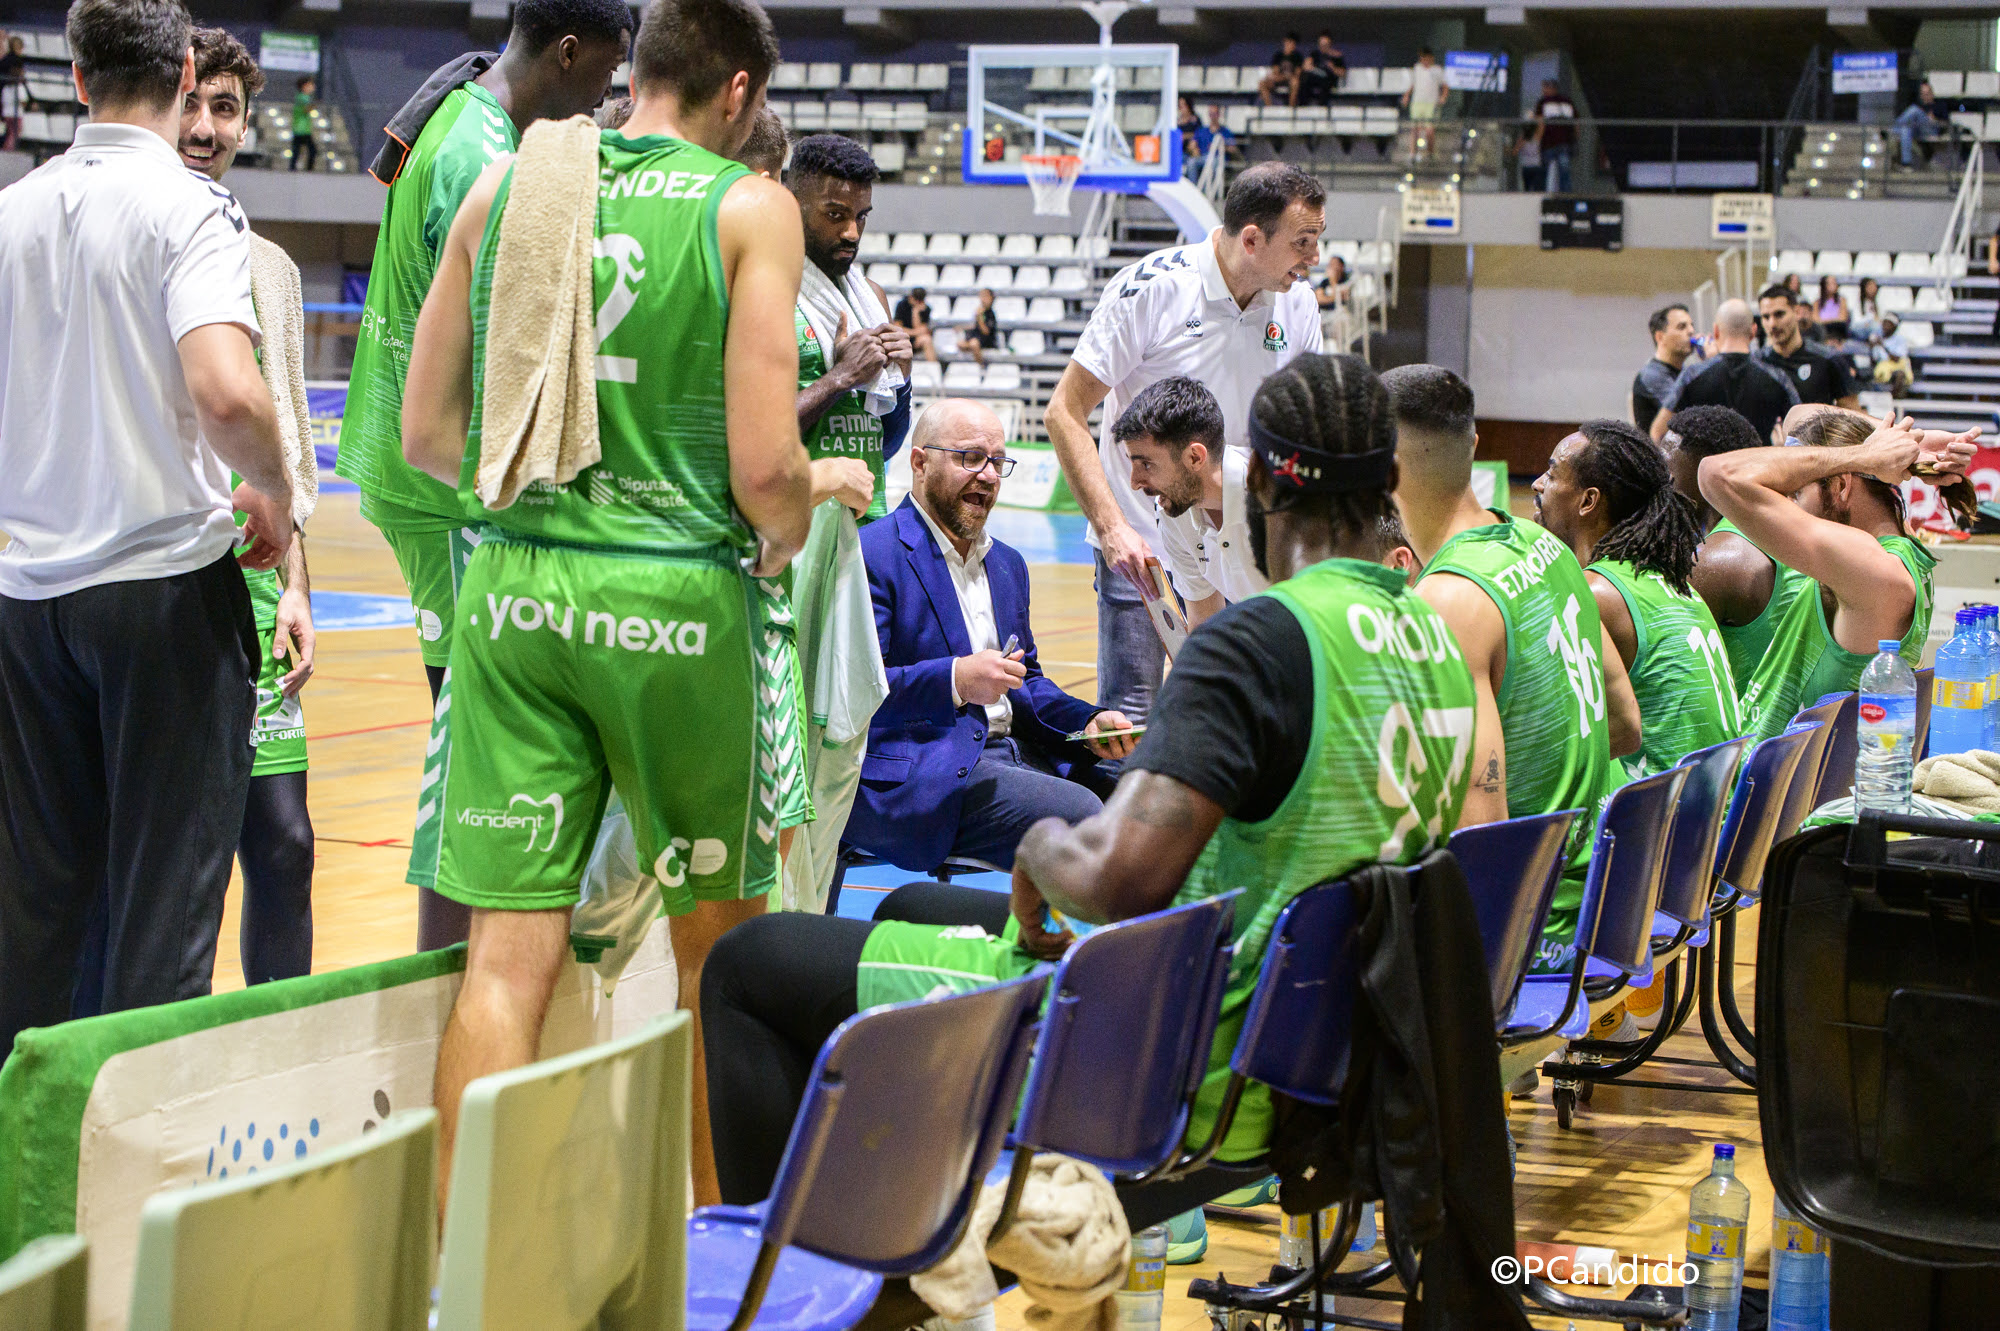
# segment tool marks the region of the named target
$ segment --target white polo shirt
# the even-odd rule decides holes
[[[1222,520],[1219,527],[1212,522],[1207,509],[1198,504],[1176,518],[1160,512],[1158,528],[1175,588],[1184,601],[1199,601],[1219,592],[1232,604],[1267,589],[1269,581],[1257,572],[1250,544],[1244,506],[1250,453],[1245,449],[1226,448],[1222,460]]]
[[[168,141],[136,125],[79,125],[73,148],[0,193],[0,477],[0,530],[13,539],[0,550],[0,596],[43,600],[101,584],[178,575],[212,564],[236,541],[227,467],[203,442],[176,349],[180,337],[203,324],[234,323],[261,338],[251,303],[247,222],[228,191],[185,167]]]
[[[1214,255],[1217,232],[1203,242],[1160,250],[1115,275],[1107,285],[1073,354],[1074,362],[1111,389],[1103,404],[1099,436],[1100,459],[1113,493],[1128,522],[1151,541],[1155,555],[1166,563],[1167,552],[1157,530],[1155,501],[1132,488],[1130,454],[1111,437],[1117,416],[1143,389],[1164,378],[1181,375],[1201,381],[1216,398],[1224,420],[1226,445],[1247,450],[1248,405],[1261,381],[1300,353],[1322,350],[1319,310],[1309,283],[1297,282],[1285,293],[1260,292],[1241,310],[1227,288]],[[1094,528],[1087,537],[1092,546],[1100,544]]]

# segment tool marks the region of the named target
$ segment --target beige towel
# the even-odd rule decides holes
[[[966,1319],[998,1296],[992,1265],[1014,1272],[1032,1303],[1026,1321],[1036,1331],[1111,1331],[1117,1321],[1114,1295],[1125,1279],[1130,1249],[1130,1232],[1112,1184],[1100,1170],[1059,1154],[1037,1153],[1015,1221],[1004,1236],[988,1248],[986,1240],[998,1218],[1005,1193],[1004,1183],[984,1186],[966,1235],[957,1249],[931,1269],[910,1278],[911,1290],[945,1318]]]
[[[295,524],[302,528],[317,508],[317,471],[303,371],[303,324],[302,291],[299,269],[280,246],[252,232],[250,236],[250,265],[253,302],[263,334],[259,367],[277,410],[278,425],[286,461],[293,479],[293,515]]]
[[[2000,753],[1982,750],[1974,750],[1963,753],[1940,755],[1924,759],[1917,764],[1913,776],[1913,790],[1934,800],[1948,802],[1976,812],[2000,813]]]
[[[522,137],[499,230],[490,295],[484,378],[482,439],[474,489],[488,509],[505,509],[533,481],[565,484],[601,457],[595,390],[595,319],[592,270],[599,171],[597,127],[588,116],[534,123]]]

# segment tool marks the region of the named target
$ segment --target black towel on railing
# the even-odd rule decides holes
[[[391,118],[384,128],[385,140],[369,168],[369,173],[386,186],[394,183],[424,127],[445,99],[459,87],[478,78],[498,60],[498,53],[474,52],[456,58],[432,73],[421,87]]]
[[[1362,960],[1348,1076],[1339,1109],[1329,1110],[1282,1100],[1270,1152],[1284,1211],[1302,1214],[1348,1197],[1384,1200],[1387,1226],[1400,1240],[1420,1248],[1419,1281],[1403,1320],[1408,1331],[1504,1327],[1528,1331],[1518,1286],[1500,1286],[1491,1276],[1494,1259],[1514,1254],[1512,1190],[1488,976],[1469,890],[1454,857],[1438,850],[1408,875],[1381,867],[1358,872],[1348,880],[1363,898],[1355,944]]]

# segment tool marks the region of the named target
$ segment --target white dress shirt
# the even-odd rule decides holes
[[[0,193],[0,477],[0,531],[13,539],[0,547],[0,596],[42,600],[111,582],[170,577],[202,568],[223,556],[236,541],[228,468],[202,440],[177,350],[178,340],[200,325],[231,322],[260,337],[251,299],[247,224],[229,191],[184,166],[167,140],[137,125],[89,124],[77,128],[74,147]]]
[[[1111,436],[1117,416],[1142,390],[1161,379],[1181,375],[1197,379],[1215,396],[1224,421],[1226,444],[1247,449],[1249,403],[1263,380],[1299,354],[1323,349],[1320,313],[1310,283],[1296,282],[1285,293],[1259,292],[1241,309],[1222,275],[1214,252],[1217,232],[1204,241],[1161,250],[1119,272],[1108,282],[1073,353],[1074,363],[1111,388],[1103,404],[1099,436],[1100,459],[1110,487],[1128,523],[1151,543],[1155,555],[1165,562],[1168,555],[1158,531],[1155,501],[1132,488],[1130,453]],[[1093,528],[1086,537],[1094,548],[1100,543]]]
[[[1256,568],[1249,540],[1245,497],[1249,456],[1244,449],[1224,448],[1222,466],[1222,520],[1219,526],[1212,521],[1209,511],[1199,503],[1176,518],[1160,513],[1159,528],[1174,586],[1184,601],[1199,601],[1219,592],[1232,604],[1266,589],[1270,583]]]
[[[993,541],[983,528],[963,557],[952,539],[931,515],[921,497],[913,493],[914,505],[929,529],[950,571],[972,653],[1001,648],[985,560]],[[1006,696],[985,706],[989,738],[1004,738],[1011,729],[1011,704]],[[954,672],[951,691],[955,708],[966,704],[958,690]]]

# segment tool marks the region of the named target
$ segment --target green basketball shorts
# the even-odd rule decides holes
[[[299,697],[285,698],[279,684],[293,666],[292,659],[273,657],[274,625],[259,624],[258,639],[262,655],[256,693],[256,712],[250,736],[254,751],[252,777],[258,777],[304,771],[308,768],[306,735]]]
[[[382,533],[392,550],[411,597],[422,658],[427,666],[443,667],[448,663],[456,592],[467,563],[480,538],[473,529],[413,530],[383,527]]]
[[[461,587],[451,666],[451,760],[443,779],[442,846],[435,890],[478,908],[533,910],[573,906],[610,790],[616,786],[630,817],[640,859],[660,882],[668,914],[685,914],[703,900],[735,900],[764,894],[777,883],[777,784],[758,770],[760,671],[751,631],[761,623],[756,591],[727,548],[668,557],[529,543],[486,530]]]

